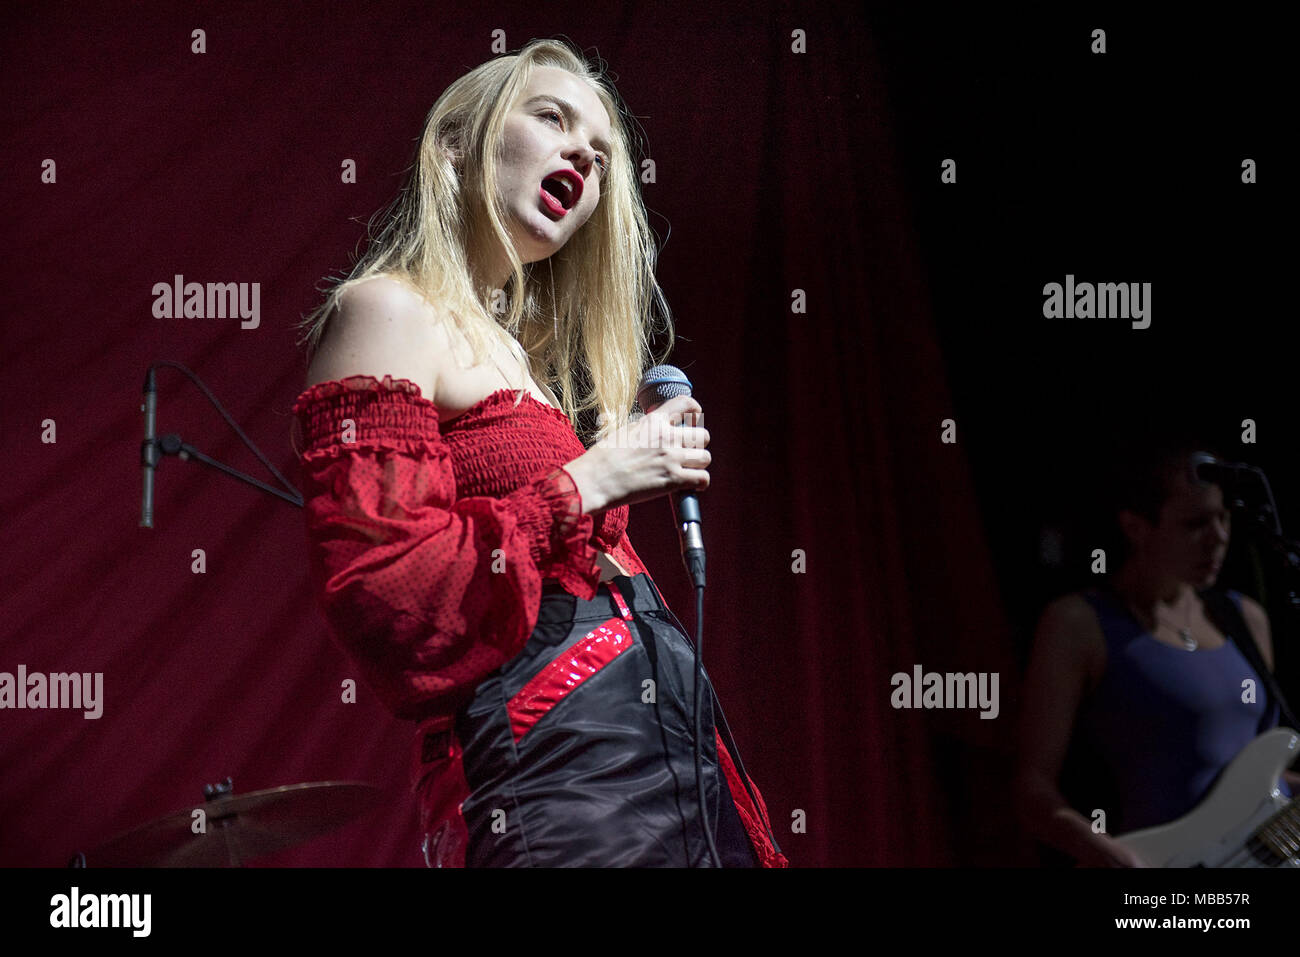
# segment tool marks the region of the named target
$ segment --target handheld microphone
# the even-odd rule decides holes
[[[702,536],[702,518],[697,496],[693,491],[683,490],[672,493],[671,498],[674,520],[678,532],[684,566],[696,589],[705,587],[705,554]],[[637,394],[637,403],[647,414],[664,402],[679,396],[692,394],[691,381],[677,368],[670,365],[660,365],[647,370],[643,376]]]
[[[156,386],[154,370],[152,366],[147,371],[143,389],[143,406],[145,435],[142,443],[141,455],[143,482],[140,527],[153,528],[154,479],[156,466],[160,457],[157,445],[155,430],[156,406]]]
[[[694,679],[694,750],[697,796],[701,828],[705,837],[711,861],[716,868],[722,866],[705,806],[702,766],[701,693],[703,634],[703,590],[705,586],[705,557],[702,536],[702,521],[697,497],[693,491],[678,491],[671,494],[674,521],[677,527],[684,565],[695,587],[697,616],[696,627]],[[646,371],[637,392],[637,403],[646,414],[664,402],[679,396],[690,396],[692,391],[690,380],[676,366],[660,365]]]

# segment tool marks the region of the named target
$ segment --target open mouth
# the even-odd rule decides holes
[[[539,194],[542,205],[549,214],[557,219],[567,215],[567,211],[563,206],[558,198],[544,188],[540,188]]]
[[[580,198],[583,190],[583,182],[581,176],[571,170],[560,170],[545,177],[541,184],[542,190],[551,197],[566,212],[574,207]]]

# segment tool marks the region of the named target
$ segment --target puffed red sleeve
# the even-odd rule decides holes
[[[409,380],[360,376],[316,384],[299,396],[293,408],[304,437],[300,458],[313,587],[335,638],[357,663],[366,681],[398,717],[417,718],[453,713],[481,680],[520,651],[537,624],[543,578],[555,578],[581,597],[593,597],[599,580],[592,516],[583,514],[580,493],[565,468],[552,469],[504,497],[457,497],[450,455],[439,433],[437,408]]]

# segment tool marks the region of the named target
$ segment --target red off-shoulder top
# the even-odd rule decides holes
[[[458,806],[468,792],[452,727],[455,714],[480,682],[520,652],[537,625],[543,581],[552,578],[576,597],[593,598],[600,580],[596,549],[603,549],[633,576],[646,570],[627,537],[628,506],[583,515],[580,493],[564,465],[586,452],[565,413],[521,390],[499,389],[449,422],[440,423],[437,407],[410,380],[354,376],[315,384],[298,396],[293,409],[303,437],[300,458],[313,587],[335,639],[357,664],[367,683],[394,714],[420,722],[414,750],[415,776],[426,834],[441,827],[446,837],[440,864],[463,865],[464,829]],[[764,866],[787,864],[766,836],[767,813],[756,787],[752,802],[719,735],[717,749],[742,821]],[[443,750],[430,754],[432,740],[446,742]]]

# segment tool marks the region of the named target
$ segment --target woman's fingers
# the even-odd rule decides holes
[[[655,411],[665,414],[673,425],[683,424],[693,426],[699,424],[696,420],[702,412],[702,407],[698,401],[691,396],[677,396],[660,405]]]

